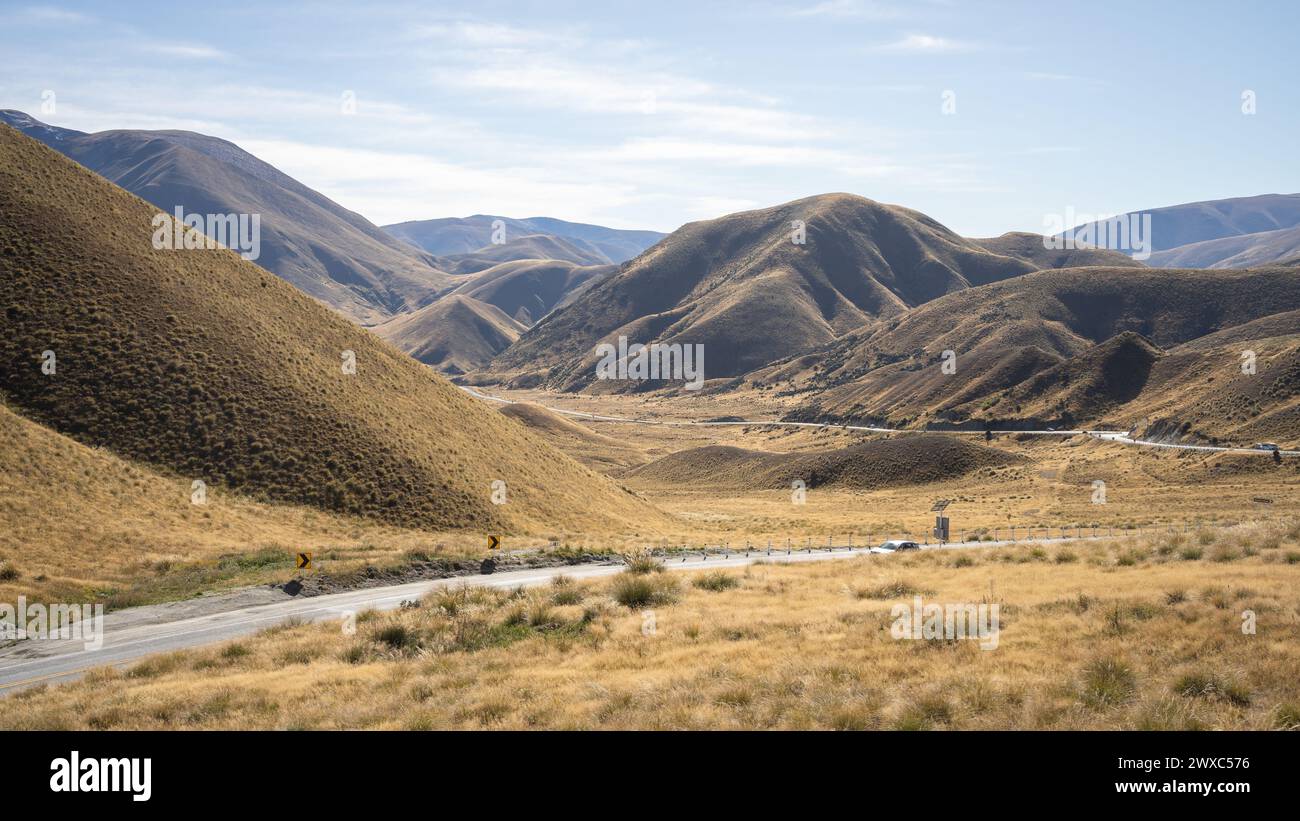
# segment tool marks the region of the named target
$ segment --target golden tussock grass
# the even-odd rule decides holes
[[[7,699],[0,723],[4,728],[819,728],[824,729],[919,728],[1290,728],[1300,721],[1300,527],[1251,525],[1175,536],[1054,547],[978,548],[785,566],[770,564],[700,574],[640,573],[589,584],[566,582],[520,591],[452,590],[431,595],[413,609],[360,615],[355,635],[344,635],[337,624],[289,626],[221,646],[153,658],[124,671],[102,670],[75,684],[23,692]],[[999,604],[1001,628],[996,649],[982,650],[977,642],[891,639],[892,608],[915,595],[934,603]],[[661,586],[662,597],[649,608],[620,606],[615,598],[630,578]],[[1253,635],[1241,629],[1248,610],[1256,621]]]

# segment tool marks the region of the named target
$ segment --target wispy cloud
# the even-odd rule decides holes
[[[872,47],[874,51],[889,53],[922,54],[938,54],[976,50],[977,44],[921,33],[911,33],[895,41]]]
[[[0,18],[10,21],[42,24],[77,24],[93,22],[93,18],[83,13],[51,6],[30,6],[19,9]]]
[[[207,60],[225,59],[230,55],[220,50],[206,45],[188,44],[156,43],[145,46],[145,50],[160,55],[184,59]]]

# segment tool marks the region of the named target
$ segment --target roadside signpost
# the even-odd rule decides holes
[[[313,554],[309,552],[298,552],[296,558],[296,567],[300,570],[307,570],[311,569],[312,563],[312,558]]]
[[[933,534],[938,541],[942,544],[948,542],[950,537],[950,519],[942,514],[950,504],[952,500],[946,499],[939,499],[932,505],[931,512],[937,513]]]

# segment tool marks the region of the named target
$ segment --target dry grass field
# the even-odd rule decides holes
[[[74,684],[24,691],[8,699],[0,720],[3,728],[792,728],[1280,729],[1300,727],[1300,525],[1250,525],[1175,535],[1053,547],[975,548],[859,558],[797,566],[770,564],[696,574],[654,572],[636,562],[612,580],[511,591],[466,588],[434,594],[404,611],[360,614],[355,635],[345,635],[338,624],[287,625],[238,642],[148,659],[125,671],[103,669]],[[977,641],[893,639],[891,609],[920,595],[926,603],[998,604],[1001,622],[996,649],[981,649]]]
[[[209,488],[204,505],[193,505],[190,479],[169,475],[86,446],[22,418],[0,404],[0,601],[13,602],[19,594],[41,601],[104,601],[111,608],[189,597],[203,592],[286,580],[296,576],[294,553],[309,550],[320,567],[335,575],[420,560],[479,556],[486,551],[483,536],[475,532],[428,533],[303,507],[262,503],[218,488]],[[508,549],[547,544],[546,539],[506,539]]]
[[[872,472],[897,471],[896,459],[858,465],[865,481],[809,482],[804,504],[796,504],[791,489],[737,488],[733,479],[716,475],[729,468],[720,461],[697,460],[695,474],[681,471],[681,452],[718,445],[765,453],[824,453],[882,439],[915,445],[916,476],[928,475],[926,460],[937,458],[932,436],[909,433],[890,437],[825,428],[697,427],[567,419],[607,441],[612,438],[626,444],[617,463],[588,463],[610,474],[677,520],[660,535],[660,544],[702,540],[783,544],[787,537],[837,538],[837,544],[853,533],[857,544],[907,534],[921,538],[933,525],[932,501],[942,498],[954,500],[949,510],[955,536],[1007,535],[1009,528],[1077,528],[1189,527],[1300,515],[1300,464],[1289,458],[1278,464],[1263,455],[1218,454],[1131,447],[1077,436],[1062,438],[997,434],[988,442],[981,435],[961,434],[956,439],[1006,452],[1008,464],[979,466],[934,482],[901,483],[865,489]],[[780,398],[749,396],[666,397],[588,396],[530,391],[488,390],[489,394],[567,410],[662,422],[736,418],[777,419],[788,406]],[[520,417],[559,449],[584,457],[601,449],[598,443],[556,433],[533,413]],[[1094,503],[1097,480],[1105,483],[1105,503]],[[657,459],[673,471],[654,469]],[[653,478],[664,473],[676,481]]]

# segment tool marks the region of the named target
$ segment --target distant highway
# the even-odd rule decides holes
[[[78,640],[21,640],[0,648],[0,696],[29,687],[77,679],[93,668],[108,666],[126,667],[152,654],[182,650],[244,637],[287,621],[320,622],[335,620],[341,623],[346,614],[370,610],[390,611],[435,590],[468,586],[499,588],[531,587],[547,584],[561,574],[577,580],[597,579],[623,572],[622,563],[606,563],[529,569],[400,584],[241,607],[190,618],[160,621],[145,617],[148,607],[131,608],[106,615],[101,649],[87,652]],[[725,554],[676,554],[660,559],[667,570],[682,571],[740,567],[762,561],[772,563],[805,563],[870,555],[868,548],[836,545],[800,549],[758,548]],[[1023,544],[1054,544],[1104,538],[1104,536],[969,543],[927,547],[922,549],[956,549]],[[876,554],[872,560],[888,561],[890,557]]]
[[[598,421],[671,426],[756,426],[806,428],[823,428],[865,432],[896,434],[944,433],[984,435],[984,430],[901,429],[843,424],[763,420],[696,421],[690,420],[668,420],[601,415],[546,406],[538,403],[523,403],[536,404],[554,413]],[[1272,456],[1273,451],[1252,448],[1174,444],[1129,438],[1128,431],[1081,430],[1007,430],[999,429],[992,432],[998,434],[1057,436],[1087,435],[1101,440],[1136,446],[1210,452],[1237,453]],[[467,386],[457,386],[470,395],[481,400],[505,404],[520,404],[519,402],[486,394]],[[1279,450],[1281,455],[1300,455],[1300,450]]]

